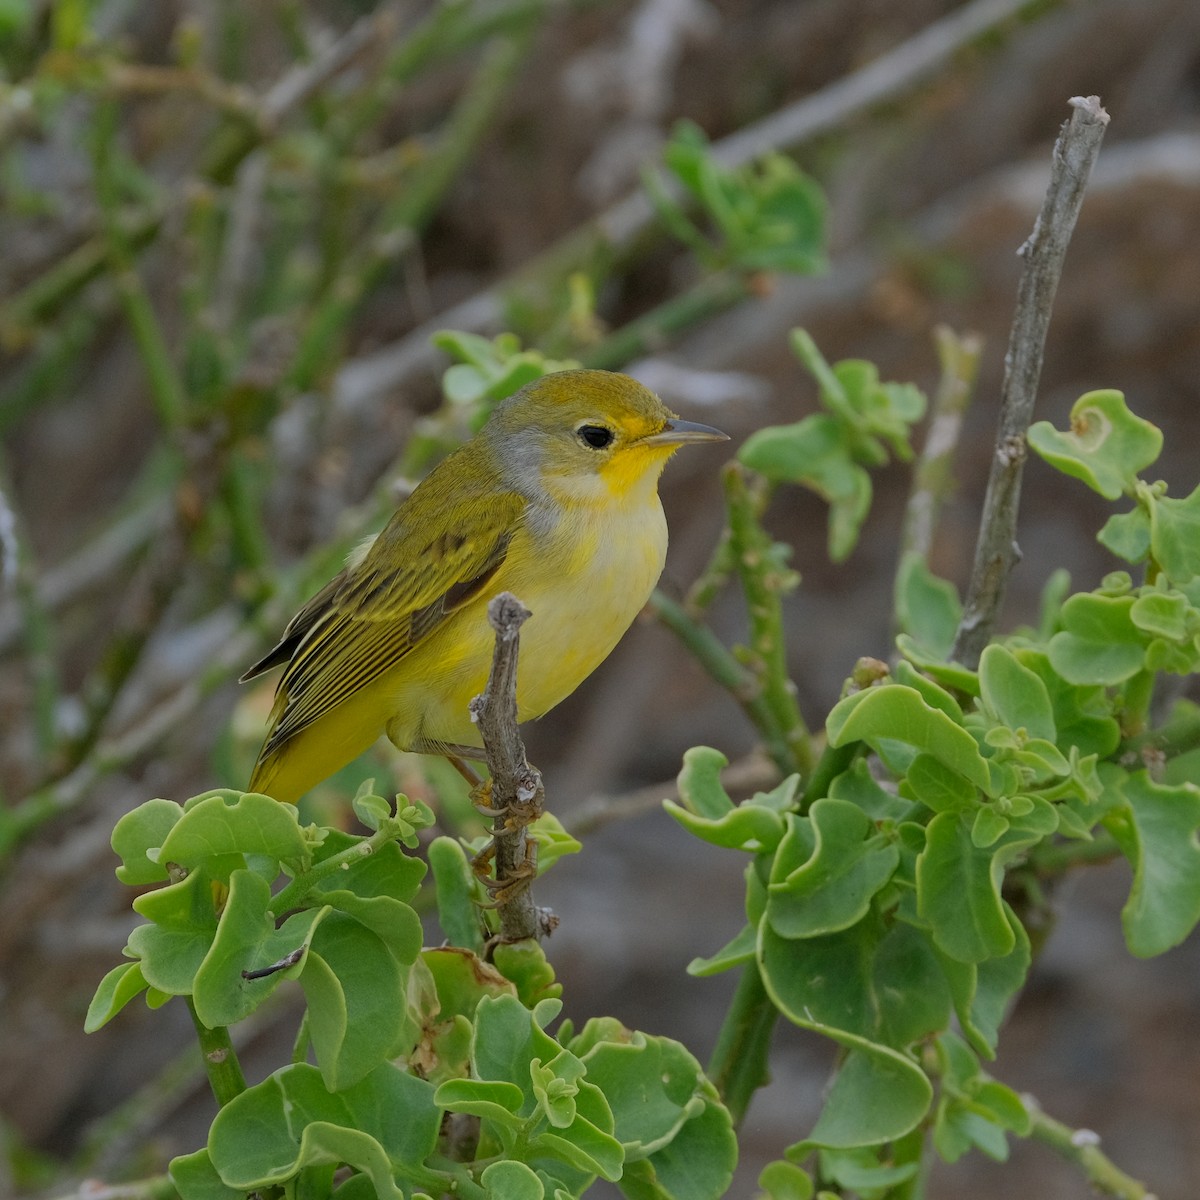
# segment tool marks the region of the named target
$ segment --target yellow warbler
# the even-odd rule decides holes
[[[468,714],[469,701],[485,687],[495,641],[485,613],[489,598],[507,589],[533,612],[523,628],[517,688],[519,719],[539,717],[566,697],[607,657],[645,603],[663,568],[668,534],[656,486],[665,463],[683,443],[727,440],[714,428],[679,420],[647,389],[626,375],[577,369],[541,377],[501,403],[475,438],[443,460],[401,505],[380,534],[351,555],[346,567],[291,620],[277,646],[243,676],[244,680],[284,663],[269,727],[249,788],[291,802],[360,754],[383,732],[402,750],[480,759],[479,736]]]

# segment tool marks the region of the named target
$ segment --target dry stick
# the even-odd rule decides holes
[[[1070,99],[1074,111],[1054,147],[1050,184],[1031,236],[1018,251],[1025,259],[1005,364],[997,440],[986,494],[969,591],[951,657],[969,668],[974,668],[993,631],[1013,566],[1019,558],[1015,535],[1028,427],[1032,417],[1051,311],[1069,240],[1082,204],[1085,188],[1110,118],[1096,97]]]
[[[497,634],[492,667],[484,693],[471,701],[470,712],[480,731],[491,778],[490,803],[495,814],[493,820],[495,879],[493,892],[500,921],[500,936],[505,943],[538,937],[543,931],[541,915],[534,905],[529,883],[532,866],[525,828],[542,810],[544,792],[540,773],[528,763],[517,723],[516,685],[520,627],[531,614],[512,593],[504,592],[493,598],[488,605],[488,621]]]

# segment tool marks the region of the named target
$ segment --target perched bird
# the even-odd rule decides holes
[[[400,750],[481,759],[479,735],[469,715],[468,704],[486,685],[495,639],[486,617],[487,601],[501,591],[513,592],[533,613],[523,628],[517,687],[519,720],[541,716],[565,698],[608,656],[646,602],[663,568],[668,534],[656,484],[667,460],[684,443],[727,440],[719,430],[678,419],[647,389],[628,376],[597,370],[570,370],[541,377],[501,403],[477,436],[443,460],[399,507],[382,532],[351,555],[345,568],[291,619],[278,645],[243,675],[244,680],[286,663],[250,788],[289,803],[359,755],[384,732]]]

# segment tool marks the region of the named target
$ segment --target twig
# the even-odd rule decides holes
[[[975,333],[958,334],[947,326],[939,324],[934,331],[941,374],[933,402],[928,429],[920,455],[913,471],[912,487],[906,506],[900,540],[901,556],[912,551],[928,562],[939,510],[953,486],[951,463],[960,435],[963,417],[971,399],[983,346],[983,339]]]
[[[1032,233],[1019,252],[1025,259],[1007,354],[1001,397],[999,425],[968,596],[950,657],[973,669],[993,630],[1004,598],[1009,575],[1018,558],[1015,534],[1027,433],[1035,403],[1046,334],[1069,240],[1081,207],[1086,186],[1109,120],[1097,97],[1071,99],[1074,111],[1054,148],[1050,185]]]
[[[531,614],[510,592],[493,597],[488,607],[488,620],[497,634],[493,662],[485,692],[471,701],[470,712],[480,731],[491,778],[490,803],[494,812],[493,827],[495,874],[494,893],[500,920],[501,938],[507,942],[540,937],[541,929],[529,884],[533,866],[525,828],[542,810],[544,792],[540,773],[528,763],[517,723],[516,685],[520,627]]]
[[[1035,1098],[1027,1094],[1022,1096],[1022,1100],[1032,1119],[1031,1137],[1043,1143],[1077,1166],[1093,1189],[1106,1195],[1126,1200],[1157,1200],[1145,1185],[1124,1173],[1100,1150],[1100,1137],[1088,1129],[1075,1130],[1044,1113]]]
[[[656,588],[647,604],[647,610],[677,636],[714,681],[727,690],[738,702],[762,738],[765,749],[781,773],[790,773],[795,767],[784,735],[755,675],[734,657],[732,653],[708,627],[691,616],[685,608]]]

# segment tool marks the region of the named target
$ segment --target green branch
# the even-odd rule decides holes
[[[192,997],[188,996],[187,1003],[199,1041],[206,1073],[219,1106],[224,1106],[246,1089],[245,1079],[227,1029],[222,1026],[211,1030],[198,1018]]]
[[[739,704],[762,738],[767,752],[783,775],[792,774],[796,769],[791,750],[754,674],[742,664],[708,627],[694,619],[685,608],[656,589],[647,604],[648,610],[679,638],[697,661],[716,683],[727,690]]]
[[[795,586],[798,576],[784,565],[779,548],[760,525],[759,516],[766,494],[758,488],[760,481],[736,461],[725,468],[724,479],[733,561],[744,591],[749,615],[751,669],[759,684],[764,702],[788,749],[789,764],[784,773],[798,771],[807,776],[814,766],[809,732],[797,704],[795,688],[788,671],[781,596]]]
[[[1102,1194],[1125,1200],[1156,1200],[1145,1185],[1121,1171],[1100,1149],[1100,1138],[1090,1131],[1073,1129],[1049,1116],[1042,1111],[1033,1097],[1026,1095],[1022,1099],[1032,1119],[1031,1138],[1041,1142],[1078,1167],[1091,1187]]]

